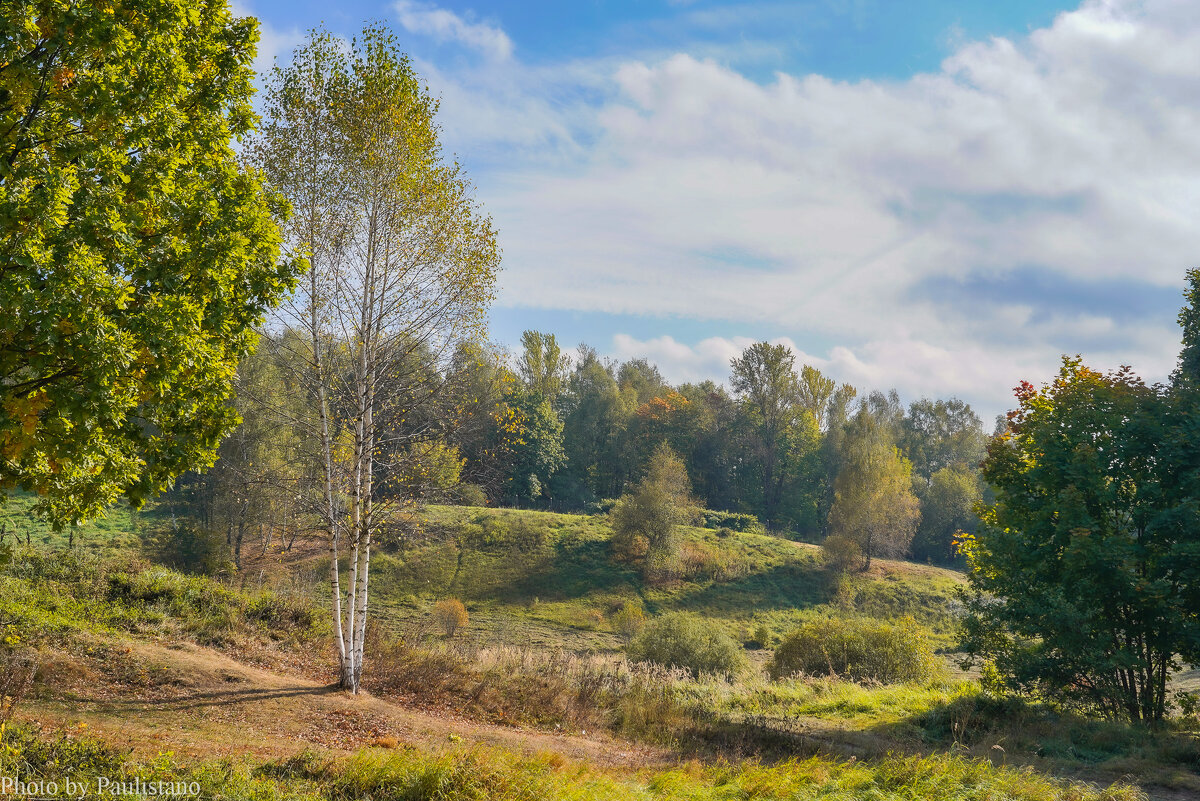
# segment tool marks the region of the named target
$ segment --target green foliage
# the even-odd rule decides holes
[[[680,524],[694,520],[695,502],[691,495],[691,488],[683,461],[664,443],[658,446],[650,458],[646,474],[633,493],[623,496],[611,513],[612,535],[611,544],[616,557],[625,560],[642,559],[643,572],[648,577],[663,579],[673,576],[678,566],[679,546],[676,528]]]
[[[505,403],[513,417],[514,434],[507,444],[506,469],[507,480],[506,495],[520,503],[536,502],[541,499],[554,473],[563,465],[565,458],[562,443],[563,427],[548,398],[523,388],[512,387],[506,396]]]
[[[699,512],[702,525],[707,528],[718,529],[723,528],[738,532],[765,533],[765,529],[754,514],[737,513],[704,509]]]
[[[829,619],[807,623],[789,633],[776,649],[768,670],[775,679],[801,674],[812,675],[834,675],[858,681],[876,681],[888,683],[928,682],[937,672],[937,665],[927,633],[911,619],[902,619],[896,623],[851,619]]]
[[[1171,495],[1163,490],[1174,460],[1162,458],[1168,442],[1167,405],[1159,389],[1148,387],[1126,368],[1105,376],[1087,368],[1078,359],[1065,358],[1057,379],[1039,390],[1026,383],[1017,389],[1019,408],[1010,414],[1007,429],[992,440],[983,474],[997,494],[967,551],[972,589],[967,645],[977,654],[991,658],[1016,687],[1137,721],[1159,721],[1167,711],[1167,678],[1179,669],[1178,657],[1200,634],[1188,595],[1188,577],[1196,556],[1192,523],[1177,525]]]
[[[745,438],[750,458],[746,479],[752,483],[748,487],[764,523],[770,529],[778,527],[785,517],[809,528],[817,525],[816,514],[819,488],[817,480],[819,444],[818,414],[806,407],[800,381],[795,372],[795,356],[787,346],[760,342],[752,345],[731,362],[730,384],[740,402]],[[817,387],[818,395],[825,394]]]
[[[912,490],[912,467],[895,446],[892,432],[864,404],[848,426],[842,446],[841,465],[834,486],[834,502],[829,514],[830,532],[834,534],[854,539],[861,548],[865,567],[869,567],[872,558],[878,556],[900,557],[907,552],[920,517],[917,499]]]
[[[723,674],[735,677],[746,665],[741,649],[729,636],[695,616],[681,613],[675,613],[653,619],[630,643],[627,649],[630,660],[637,662],[651,662],[665,667],[686,669],[695,676],[705,673]]]
[[[473,507],[482,507],[487,506],[488,500],[486,490],[481,486],[477,484],[467,483],[462,483],[457,486],[453,493],[455,502],[462,506]]]
[[[20,487],[40,494],[39,510],[60,526],[94,516],[123,495],[136,506],[187,470],[211,465],[219,442],[237,420],[227,402],[238,361],[254,347],[253,328],[291,286],[302,262],[281,259],[276,218],[285,215],[286,203],[263,189],[258,174],[240,167],[232,144],[251,127],[251,68],[257,37],[253,18],[235,19],[224,2],[116,0],[93,3],[6,3],[0,15],[0,139],[5,165],[0,187],[0,314],[7,322],[0,340],[0,491]]]
[[[918,483],[921,519],[911,545],[912,554],[915,559],[928,560],[940,563],[951,563],[958,559],[956,539],[960,533],[973,534],[977,529],[979,520],[976,510],[983,499],[979,478],[976,473],[963,467],[953,466],[942,468],[933,473],[927,484]]]
[[[554,335],[526,329],[522,335],[521,340],[523,351],[516,367],[527,390],[553,403],[557,401],[564,388],[569,361],[568,356],[562,352]]]
[[[834,575],[841,575],[861,568],[863,563],[863,554],[862,549],[857,540],[852,537],[842,534],[830,534],[822,544],[822,558],[825,565]]]
[[[911,404],[900,428],[899,445],[912,464],[915,476],[928,481],[938,471],[948,468],[973,471],[986,454],[986,438],[979,418],[968,404],[956,398],[946,400],[922,399]]]

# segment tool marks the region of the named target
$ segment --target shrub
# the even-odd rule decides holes
[[[612,531],[611,544],[617,559],[630,560],[644,555],[646,559],[643,570],[648,580],[671,579],[678,571],[678,540],[676,529],[678,525],[694,521],[696,513],[696,502],[691,496],[691,487],[684,463],[667,445],[661,444],[650,457],[646,474],[632,493],[624,495],[610,513]]]
[[[618,499],[611,498],[607,498],[587,503],[584,507],[584,513],[590,515],[605,515],[609,514],[618,502]]]
[[[700,515],[702,525],[706,528],[719,530],[724,529],[736,532],[763,533],[765,530],[758,518],[752,514],[746,514],[712,510],[701,510]]]
[[[435,626],[448,638],[453,637],[460,630],[466,627],[469,622],[468,612],[463,603],[457,599],[448,599],[436,603],[433,608],[432,619]]]
[[[612,619],[613,629],[628,642],[640,632],[645,625],[646,617],[644,610],[639,603],[626,601],[614,615]]]
[[[909,618],[894,624],[873,620],[829,619],[806,623],[786,636],[775,652],[768,669],[772,678],[777,679],[799,674],[831,674],[859,681],[872,680],[891,683],[929,681],[936,672],[936,662],[926,632]]]
[[[488,497],[486,491],[481,485],[468,483],[460,484],[454,491],[454,502],[458,505],[470,507],[485,507],[488,503]]]
[[[628,646],[629,659],[636,662],[651,662],[665,667],[686,669],[696,677],[703,673],[720,673],[734,676],[744,667],[744,658],[738,645],[727,635],[695,616],[677,613],[657,618],[650,622]]]
[[[746,638],[745,646],[753,648],[769,648],[771,643],[771,632],[767,625],[763,624],[759,624]]]
[[[852,570],[862,569],[863,561],[863,555],[860,545],[848,535],[834,534],[827,537],[822,544],[822,558],[826,567],[835,574],[844,574]]]

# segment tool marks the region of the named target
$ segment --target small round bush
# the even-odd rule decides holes
[[[466,627],[469,622],[469,616],[464,604],[459,599],[448,599],[436,603],[433,608],[432,619],[435,626],[448,638],[452,637],[460,630]]]
[[[848,535],[834,534],[827,537],[822,545],[822,559],[826,567],[835,574],[844,574],[853,570],[861,570],[863,563],[863,555],[860,545]]]
[[[768,669],[772,678],[778,679],[799,674],[818,675],[835,675],[857,681],[871,680],[889,683],[924,682],[934,678],[937,663],[925,631],[909,618],[895,623],[871,620],[829,619],[807,623],[787,635],[776,650]]]
[[[651,620],[631,642],[627,649],[630,660],[637,662],[650,662],[667,667],[687,669],[695,677],[703,673],[718,673],[736,675],[745,664],[741,648],[727,635],[695,616],[684,614],[670,614]]]
[[[646,616],[641,604],[636,602],[626,601],[612,618],[613,629],[628,642],[641,631],[646,621]]]
[[[453,492],[454,502],[458,505],[472,507],[485,507],[488,503],[488,499],[486,491],[483,487],[477,484],[465,483],[457,486]]]

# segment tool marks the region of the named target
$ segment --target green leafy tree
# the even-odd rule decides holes
[[[624,447],[626,432],[635,407],[630,397],[622,393],[611,368],[600,359],[594,349],[581,345],[570,377],[564,404],[564,449],[567,456],[567,468],[557,477],[555,497],[571,497],[584,501],[596,498],[612,498],[620,494],[636,465],[630,465]]]
[[[900,442],[901,449],[913,464],[914,474],[928,481],[935,472],[948,467],[957,467],[974,471],[986,454],[986,440],[981,421],[968,404],[956,398],[948,400],[934,400],[925,399],[912,403],[901,425]]]
[[[934,473],[927,483],[917,481],[917,492],[920,502],[921,519],[911,546],[912,557],[943,563],[954,562],[959,556],[955,540],[960,533],[971,534],[977,530],[979,520],[976,510],[983,498],[978,472],[959,466],[942,468]]]
[[[1200,635],[1190,583],[1195,577],[1194,510],[1181,522],[1179,501],[1169,489],[1176,466],[1170,450],[1172,405],[1161,388],[1147,386],[1126,367],[1105,375],[1085,367],[1078,358],[1066,358],[1056,379],[1038,390],[1025,381],[1017,390],[1018,408],[1009,414],[1007,428],[991,440],[982,473],[997,495],[987,507],[978,533],[965,544],[972,590],[966,640],[973,653],[992,659],[1010,685],[1135,721],[1156,722],[1165,715],[1169,679],[1180,667],[1179,653],[1192,650]]]
[[[646,473],[633,492],[622,497],[612,512],[612,544],[617,556],[624,558],[644,558],[643,565],[648,575],[665,575],[671,572],[678,552],[677,526],[695,519],[697,504],[691,493],[691,486],[683,461],[665,444],[661,444],[650,457]]]
[[[237,363],[254,345],[253,327],[290,287],[303,262],[280,258],[280,236],[275,222],[287,205],[264,189],[256,172],[240,167],[232,144],[251,128],[252,67],[257,36],[254,20],[233,18],[224,0],[108,0],[79,3],[10,2],[0,8],[0,344],[0,489],[24,488],[42,495],[38,508],[59,525],[94,516],[122,495],[136,506],[187,470],[212,464],[219,441],[238,421],[228,403]]]
[[[810,457],[815,457],[819,444],[816,419],[801,401],[801,392],[794,368],[795,356],[786,346],[759,342],[748,347],[740,357],[731,360],[731,385],[740,402],[747,433],[749,473],[755,477],[760,517],[769,528],[777,526],[785,515],[789,484],[799,475],[806,476],[815,465]]]
[[[565,456],[562,444],[563,426],[551,405],[550,401],[540,394],[520,387],[513,387],[505,400],[505,406],[510,410],[511,434],[506,440],[506,480],[505,493],[509,500],[519,503],[535,503],[542,499],[553,475],[564,464]]]
[[[522,353],[518,361],[518,372],[527,389],[547,399],[552,405],[557,403],[565,385],[569,367],[569,357],[561,349],[554,334],[549,334],[526,329],[521,336]]]
[[[912,468],[893,443],[889,426],[872,412],[865,402],[847,427],[841,457],[841,467],[834,484],[834,500],[829,519],[831,534],[851,538],[859,544],[863,557],[863,568],[869,568],[872,558],[878,556],[898,557],[906,554],[920,518],[918,501],[912,490]]]
[[[641,358],[630,360],[621,364],[618,370],[616,379],[620,388],[624,391],[632,393],[632,405],[635,407],[665,393],[668,387],[666,382],[657,368],[646,360]]]

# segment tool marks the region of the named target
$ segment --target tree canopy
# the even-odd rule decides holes
[[[254,346],[253,327],[291,285],[303,261],[280,258],[280,236],[275,221],[287,204],[263,188],[257,172],[240,167],[231,143],[252,128],[251,83],[257,33],[253,19],[234,19],[225,1],[112,0],[92,3],[6,3],[0,11],[0,327],[0,489],[24,488],[43,496],[39,508],[60,525],[93,516],[122,495],[137,505],[187,470],[212,464],[219,441],[237,421],[228,403],[238,360]]]
[[[1165,388],[1148,386],[1127,367],[1105,375],[1087,367],[1077,358],[1064,358],[1058,378],[1039,389],[1025,382],[1017,390],[1018,408],[1009,414],[1007,428],[990,442],[983,473],[997,497],[986,507],[980,529],[966,544],[973,590],[967,642],[975,652],[989,657],[1014,686],[1139,721],[1158,721],[1166,712],[1168,679],[1180,666],[1179,655],[1193,648],[1199,634],[1189,586],[1196,558],[1194,524],[1174,525],[1180,497],[1170,490],[1173,461],[1159,458],[1173,428],[1172,399]]]

